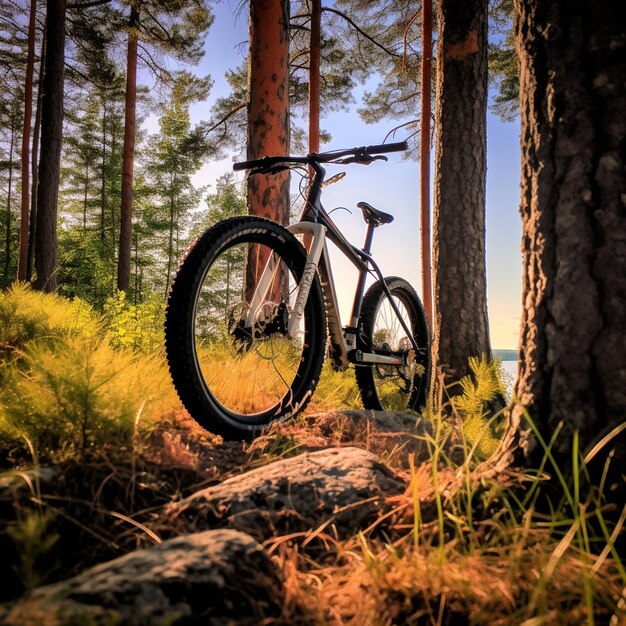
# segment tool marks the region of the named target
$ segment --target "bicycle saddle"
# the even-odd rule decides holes
[[[364,219],[367,224],[373,224],[374,226],[378,226],[392,222],[395,218],[393,216],[377,209],[366,202],[357,202],[357,207],[361,209]]]

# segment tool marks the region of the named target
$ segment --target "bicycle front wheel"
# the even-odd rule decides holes
[[[167,359],[174,385],[182,402],[194,419],[204,427],[227,438],[244,438],[258,434],[274,420],[281,420],[293,415],[304,408],[315,388],[323,362],[326,333],[322,293],[318,277],[314,278],[299,326],[292,333],[288,331],[298,284],[304,270],[306,255],[301,243],[284,228],[270,220],[249,216],[225,220],[206,231],[189,249],[173,283],[168,302],[165,327]]]
[[[431,363],[429,333],[427,321],[420,299],[410,284],[399,277],[384,278],[386,285],[406,327],[410,330],[420,350],[416,352],[380,281],[373,284],[367,291],[362,304],[360,341],[364,352],[398,357],[402,359],[402,365],[375,364],[371,365],[357,365],[355,369],[357,383],[366,409],[402,412],[408,410],[418,410],[426,404],[430,379]]]

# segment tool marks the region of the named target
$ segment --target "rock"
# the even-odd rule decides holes
[[[416,464],[430,460],[430,452],[426,439],[432,439],[434,435],[431,423],[421,417],[404,413],[358,410],[344,410],[342,411],[329,411],[308,415],[303,415],[294,420],[274,423],[267,433],[257,438],[248,450],[252,453],[267,453],[277,447],[276,443],[281,439],[290,439],[292,447],[291,454],[339,446],[354,446],[364,448],[384,458],[394,467],[409,469],[409,456],[412,456]]]
[[[179,532],[190,529],[198,530],[219,526],[227,526],[245,531],[260,540],[278,535],[311,531],[330,521],[339,537],[346,537],[366,528],[391,507],[387,497],[404,492],[405,482],[370,452],[354,447],[326,449],[276,461],[198,492],[187,498],[166,508],[163,525]]]
[[[233,530],[214,530],[175,538],[150,548],[136,551],[92,568],[69,580],[36,589],[29,597],[0,609],[0,624],[7,626],[64,626],[70,624],[88,624],[92,626],[161,626],[173,624],[180,626],[224,626],[230,624],[259,624],[266,618],[279,616],[284,602],[282,575],[265,550],[249,536]]]

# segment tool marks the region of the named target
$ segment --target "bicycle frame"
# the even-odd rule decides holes
[[[286,227],[293,234],[309,234],[312,239],[302,277],[299,283],[294,307],[289,316],[287,334],[292,338],[301,321],[314,277],[318,272],[325,296],[327,322],[332,349],[332,358],[337,369],[346,369],[350,363],[402,365],[404,360],[398,356],[375,353],[365,353],[357,348],[357,335],[366,279],[371,267],[381,282],[393,310],[417,354],[420,349],[404,320],[384,281],[383,275],[370,253],[375,225],[369,223],[364,248],[360,249],[348,242],[321,205],[321,190],[325,170],[317,162],[310,165],[315,172],[299,223]],[[341,323],[334,281],[332,274],[326,237],[357,267],[359,273],[349,325],[343,328]],[[264,301],[278,268],[274,255],[270,255],[253,296],[246,324],[252,327],[256,312]]]

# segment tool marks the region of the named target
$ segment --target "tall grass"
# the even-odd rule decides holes
[[[626,503],[609,524],[603,480],[590,487],[587,465],[599,451],[599,446],[583,457],[576,434],[573,441],[572,476],[566,478],[551,452],[553,441],[543,441],[530,417],[526,416],[545,453],[539,468],[524,470],[511,469],[492,479],[476,473],[478,462],[492,447],[492,443],[481,450],[481,440],[497,441],[498,415],[489,417],[485,410],[498,386],[490,366],[476,361],[472,366],[474,381],[464,380],[462,396],[449,398],[430,408],[429,417],[433,424],[433,436],[424,436],[430,448],[430,462],[419,466],[410,465],[408,490],[397,501],[394,522],[381,538],[373,534],[342,545],[340,564],[317,571],[319,584],[313,589],[302,576],[302,602],[317,616],[319,624],[459,624],[527,626],[626,624],[626,607],[622,598],[626,583],[626,569],[617,545],[626,521]],[[450,451],[460,440],[462,455],[456,456]],[[333,619],[324,608],[333,603]],[[340,596],[350,590],[348,603]],[[605,445],[619,432],[606,436]]]
[[[155,421],[180,407],[171,387],[161,348],[152,350],[155,342],[147,338],[147,331],[139,335],[132,327],[133,315],[128,316],[123,308],[119,308],[116,316],[109,311],[105,319],[80,300],[71,301],[55,295],[34,292],[22,284],[0,294],[0,437],[0,450],[17,458],[30,457],[29,445],[42,460],[57,461],[80,457],[105,445],[130,446],[136,429],[136,419],[140,416],[139,429],[148,429]],[[120,346],[119,337],[134,333],[133,350]],[[150,348],[143,352],[139,350],[143,345]]]

